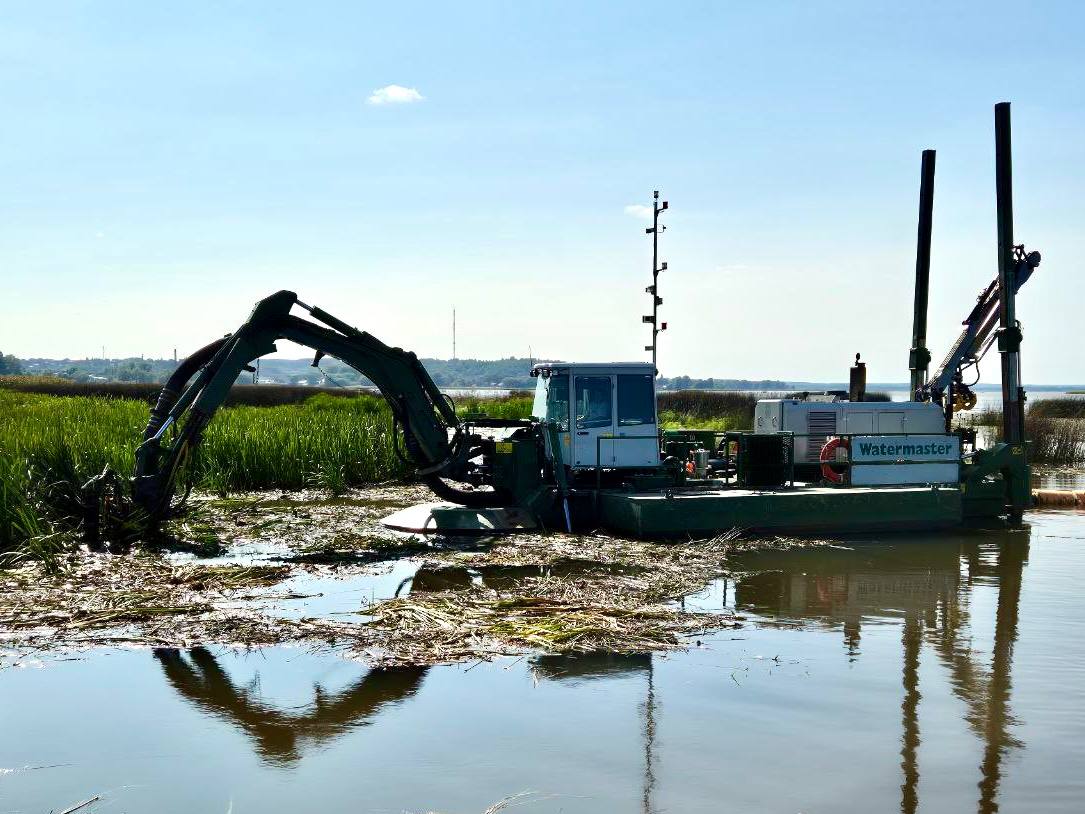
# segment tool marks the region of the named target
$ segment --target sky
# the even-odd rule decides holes
[[[661,318],[669,323],[658,347],[662,375],[838,381],[860,351],[873,381],[906,381],[911,331],[920,153],[938,149],[928,342],[937,363],[996,269],[993,105],[1012,102],[1016,240],[1042,252],[1043,264],[1019,296],[1024,380],[1032,384],[1085,383],[1085,355],[1078,351],[1085,306],[1085,9],[1075,3],[513,3],[201,2],[177,4],[91,2],[17,3],[3,1],[0,24],[0,267],[6,295],[0,302],[0,350],[27,358],[184,354],[239,326],[256,300],[284,287],[392,344],[435,358],[451,356],[451,313],[456,307],[459,357],[528,356],[576,361],[645,360],[652,248],[642,215],[656,188],[670,204],[661,241]],[[998,381],[998,362],[992,351],[983,380]],[[280,356],[304,357],[302,349],[280,344]]]

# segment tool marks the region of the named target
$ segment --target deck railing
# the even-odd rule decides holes
[[[958,446],[958,454],[945,457],[924,457],[920,458],[902,457],[880,460],[861,460],[857,462],[853,459],[854,438],[942,438],[959,443],[960,437],[954,433],[911,432],[889,433],[860,432],[856,433],[797,433],[786,431],[777,433],[786,437],[786,464],[788,471],[786,482],[789,487],[794,485],[796,463],[820,467],[824,462],[843,469],[840,486],[851,486],[852,469],[856,466],[890,466],[932,464],[961,464],[961,457]],[[831,461],[810,460],[796,461],[795,448],[795,439],[805,439],[816,438],[824,443],[833,438],[845,439],[848,443],[839,447],[837,457]],[[732,445],[738,446],[740,436],[756,434],[745,431],[713,431],[714,446],[709,453],[718,453],[722,447],[725,462],[722,480],[726,484],[731,484],[732,472],[737,479],[737,456],[732,454]],[[663,431],[656,434],[629,436],[625,435],[597,436],[595,469],[597,490],[601,487],[603,470],[611,467],[604,466],[601,460],[601,446],[603,441],[643,440],[652,439],[662,448]],[[705,430],[690,430],[703,435]],[[840,457],[839,450],[844,450],[844,455]]]

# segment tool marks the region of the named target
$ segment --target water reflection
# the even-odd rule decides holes
[[[644,701],[640,708],[643,731],[643,773],[641,803],[642,814],[651,814],[657,810],[653,803],[653,793],[656,783],[654,764],[657,760],[655,747],[657,706],[654,682],[654,663],[652,654],[622,654],[602,652],[570,655],[542,655],[532,659],[533,674],[538,678],[563,681],[579,681],[605,679],[620,675],[644,674],[646,680]]]
[[[745,572],[733,581],[734,605],[761,616],[821,626],[832,633],[815,637],[835,648],[837,630],[842,638],[839,661],[879,659],[888,671],[891,691],[897,680],[896,641],[900,630],[899,695],[893,695],[888,733],[871,732],[871,739],[892,744],[899,738],[900,812],[917,812],[924,756],[939,749],[923,749],[922,710],[944,709],[933,691],[925,701],[922,683],[942,673],[952,695],[964,705],[965,741],[977,738],[975,809],[983,814],[998,811],[1007,754],[1022,747],[1011,706],[1013,655],[1017,636],[1023,571],[1029,556],[1028,530],[838,548],[752,553],[740,562]],[[621,693],[633,702],[619,713],[625,724],[635,723],[639,737],[624,744],[637,750],[626,754],[627,782],[639,784],[639,809],[650,813],[675,793],[667,777],[684,775],[683,732],[701,737],[702,713],[682,719],[683,694],[693,681],[703,682],[705,708],[715,708],[723,722],[730,704],[745,704],[705,679],[715,646],[697,653],[659,660],[645,654],[590,653],[573,656],[537,656],[528,661],[534,680],[564,686],[560,704],[589,704],[594,692]],[[299,707],[271,704],[257,686],[233,680],[209,651],[196,647],[188,651],[167,649],[154,652],[171,686],[190,703],[243,731],[266,763],[290,766],[311,746],[323,744],[357,727],[374,721],[395,704],[416,698],[427,674],[426,668],[372,670],[341,691],[316,690],[312,701]],[[490,707],[491,693],[519,692],[507,683],[487,683],[471,713],[470,726],[501,733],[513,720],[527,726],[520,712],[536,702],[525,695],[523,704]],[[421,570],[409,589],[418,591],[468,586],[474,581],[517,578],[518,572],[486,572]],[[482,674],[468,671],[451,683],[433,681],[429,698],[415,700],[437,716],[445,692],[460,692]],[[525,747],[524,761],[550,760]],[[777,716],[782,696],[776,694],[767,714]],[[565,706],[545,710],[545,718],[567,714]],[[593,777],[594,764],[583,764],[579,770]],[[888,662],[883,650],[887,632],[891,636]],[[756,744],[756,735],[748,732],[746,748]],[[984,604],[983,595],[998,596],[991,606]],[[826,685],[823,692],[832,700],[833,686]]]
[[[428,668],[416,667],[371,670],[347,689],[328,695],[317,684],[312,701],[302,713],[278,709],[262,700],[257,686],[238,686],[221,667],[213,654],[201,646],[188,650],[187,659],[178,648],[160,648],[153,651],[170,683],[179,694],[203,710],[235,725],[251,738],[257,753],[270,762],[278,764],[290,764],[300,759],[299,742],[319,744],[335,738],[352,728],[366,723],[377,715],[383,707],[409,698],[417,692]]]
[[[874,545],[751,555],[744,564],[758,571],[736,581],[735,605],[769,616],[810,620],[841,628],[849,659],[859,658],[863,622],[884,623],[886,619],[900,619],[902,660],[901,812],[912,814],[918,807],[921,688],[919,682],[920,657],[925,645],[947,672],[953,693],[967,705],[966,721],[982,743],[983,755],[979,771],[977,810],[983,814],[998,811],[998,793],[1006,752],[1023,746],[1010,730],[1016,722],[1010,710],[1013,649],[1017,634],[1022,577],[1028,554],[1028,528],[992,536],[911,542],[892,546]],[[977,583],[997,586],[996,618],[989,659],[983,659],[974,651],[970,607],[971,590]]]

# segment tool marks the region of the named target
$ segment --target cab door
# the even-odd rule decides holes
[[[660,446],[657,427],[654,375],[649,373],[618,373],[617,377],[616,400],[617,434],[621,440],[614,442],[614,465],[621,467],[653,467],[660,463]]]
[[[612,466],[614,457],[615,412],[614,405],[614,377],[610,375],[586,374],[574,376],[573,425],[573,467]]]

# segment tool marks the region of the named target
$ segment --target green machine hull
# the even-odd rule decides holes
[[[495,478],[513,497],[517,505],[538,519],[541,529],[580,529],[603,528],[632,537],[650,539],[677,539],[709,536],[735,529],[775,533],[811,533],[829,535],[882,531],[936,530],[1007,519],[1018,520],[1031,499],[1026,446],[999,443],[970,455],[960,466],[959,482],[905,485],[793,484],[755,487],[751,482],[762,469],[743,463],[743,446],[740,442],[734,482],[691,478],[683,470],[665,466],[624,474],[620,482],[614,483],[618,471],[610,470],[609,486],[599,471],[593,484],[589,478],[568,479],[559,454],[551,479],[544,474],[542,449],[532,438],[524,437],[496,444]],[[552,448],[561,449],[552,439]]]
[[[612,530],[640,538],[670,538],[686,536],[702,536],[734,528],[755,531],[818,532],[832,534],[887,530],[929,529],[948,528],[961,525],[965,519],[961,490],[956,486],[838,488],[801,486],[774,490],[755,490],[736,489],[712,490],[675,488],[653,492],[600,491],[596,497],[599,523]]]

